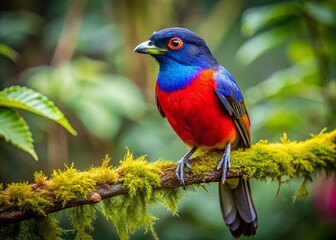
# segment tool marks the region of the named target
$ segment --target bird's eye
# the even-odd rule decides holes
[[[183,42],[180,38],[176,37],[172,38],[171,38],[168,43],[168,47],[173,50],[177,50],[181,48],[183,46]]]

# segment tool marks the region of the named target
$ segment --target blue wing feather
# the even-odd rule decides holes
[[[243,142],[243,146],[248,147],[250,146],[250,142],[249,119],[248,115],[242,94],[238,86],[230,72],[223,67],[221,67],[220,70],[214,73],[214,77],[216,82],[217,88],[215,91],[220,100],[224,107],[232,118],[239,133]],[[242,118],[247,115],[248,121],[248,125],[244,119]]]

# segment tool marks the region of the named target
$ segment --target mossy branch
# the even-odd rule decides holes
[[[104,160],[101,167],[91,167],[88,171],[80,172],[71,166],[62,171],[58,170],[53,172],[49,180],[41,173],[35,173],[35,183],[11,183],[4,189],[0,184],[0,225],[18,222],[26,219],[44,217],[48,214],[69,208],[98,203],[105,199],[121,195],[126,195],[131,198],[141,195],[146,200],[156,201],[152,197],[155,192],[164,189],[173,189],[180,186],[175,176],[175,163],[167,161],[159,161],[150,163],[143,157],[134,160],[132,155],[128,152],[118,168],[111,168],[108,157]],[[261,141],[254,145],[250,149],[233,151],[231,155],[231,169],[226,178],[234,178],[239,177],[261,179],[271,178],[273,180],[288,179],[303,177],[305,181],[312,178],[312,173],[323,170],[329,173],[336,173],[336,130],[329,133],[322,133],[302,142],[296,142],[288,140],[286,134],[282,137],[280,143],[269,143],[265,141]],[[197,151],[190,162],[194,173],[186,173],[185,178],[186,185],[220,181],[221,170],[215,170],[222,152],[207,152]],[[171,203],[173,211],[177,204],[170,198]],[[112,214],[103,209],[108,218]]]

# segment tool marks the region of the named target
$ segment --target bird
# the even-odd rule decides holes
[[[223,152],[217,168],[222,170],[221,180],[219,184],[219,197],[220,207],[224,221],[229,228],[233,237],[238,238],[242,235],[247,236],[254,236],[258,227],[257,215],[252,198],[249,181],[241,178],[233,179],[226,179],[226,175],[230,168],[230,154],[232,149],[251,147],[250,128],[250,120],[241,91],[231,73],[216,60],[204,39],[189,29],[178,27],[171,27],[154,32],[148,40],[139,44],[133,52],[151,55],[159,63],[159,70],[155,87],[155,97],[158,110],[162,116],[167,119],[172,128],[181,139],[190,149],[177,163],[176,174],[179,183],[185,187],[184,174],[184,168],[192,169],[188,161],[198,148],[209,151],[219,150]]]

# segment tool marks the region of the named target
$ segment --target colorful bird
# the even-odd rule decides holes
[[[179,181],[184,187],[184,166],[191,170],[188,160],[198,148],[209,150],[224,150],[218,168],[222,168],[222,180],[219,185],[220,205],[224,220],[229,227],[232,235],[237,238],[242,235],[250,236],[255,234],[258,225],[256,212],[251,197],[249,182],[242,179],[226,180],[226,174],[230,167],[230,149],[250,147],[250,121],[241,91],[230,72],[218,63],[210,51],[205,41],[199,36],[190,30],[182,28],[169,28],[153,33],[149,40],[140,44],[135,48],[133,52],[148,54],[154,57],[159,64],[159,71],[156,86],[156,101],[158,109],[162,116],[166,117],[171,126],[184,143],[191,148],[178,162],[176,174]]]

